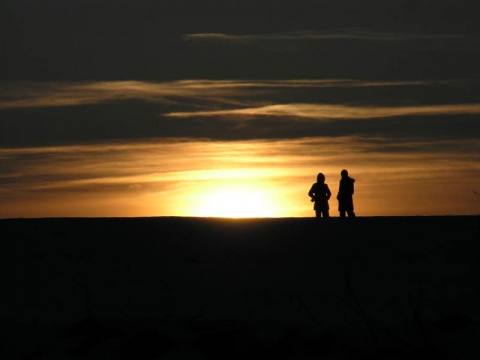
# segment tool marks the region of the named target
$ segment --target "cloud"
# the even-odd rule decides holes
[[[218,141],[195,139],[156,139],[148,141],[113,142],[109,143],[84,145],[0,149],[0,158],[3,164],[0,173],[0,181],[3,185],[3,190],[12,189],[35,191],[85,189],[89,188],[104,192],[110,184],[114,191],[125,185],[124,189],[149,184],[171,183],[182,181],[226,180],[272,176],[284,176],[283,168],[309,167],[317,158],[321,158],[324,166],[333,166],[339,162],[356,163],[363,158],[373,156],[386,159],[414,159],[419,152],[428,153],[431,158],[445,159],[454,158],[472,161],[472,155],[478,148],[478,142],[453,140],[433,141],[416,141],[409,139],[396,139],[376,137],[347,136],[334,138],[322,137],[276,140]]]
[[[107,82],[67,83],[20,83],[8,84],[1,89],[1,95],[0,108],[52,107],[73,106],[131,99],[141,99],[147,101],[169,102],[169,97],[182,96],[184,97],[191,96],[198,91],[187,82],[161,83],[154,83],[134,81],[113,81]],[[197,88],[202,86],[200,81]]]
[[[441,105],[415,106],[392,107],[372,106],[368,107],[320,104],[278,104],[253,108],[212,111],[182,112],[177,112],[166,114],[167,116],[183,118],[181,117],[222,116],[231,115],[235,116],[240,115],[253,117],[254,116],[295,117],[321,120],[340,119],[360,119],[381,118],[403,116],[420,116],[470,114],[480,114],[480,104],[463,104]]]
[[[461,80],[429,81],[420,80],[404,81],[380,81],[349,79],[294,79],[289,80],[189,80],[162,82],[124,81],[69,83],[0,83],[0,146],[43,146],[89,142],[173,137],[206,138],[222,140],[290,138],[309,136],[335,136],[383,134],[395,137],[404,135],[437,138],[446,136],[464,138],[474,137],[479,128],[470,116],[479,113],[476,93],[470,91],[469,82]],[[23,111],[30,108],[36,111]]]
[[[460,195],[463,188],[470,194],[480,173],[478,158],[479,144],[476,140],[439,140],[424,141],[378,137],[345,136],[341,137],[315,137],[279,140],[221,141],[190,139],[166,139],[41,148],[0,149],[2,164],[0,171],[0,195],[4,205],[0,211],[0,217],[25,216],[45,216],[45,204],[56,204],[57,208],[50,216],[93,216],[100,210],[99,216],[189,216],[194,200],[220,187],[235,188],[239,184],[250,185],[260,191],[272,193],[286,209],[279,216],[311,216],[311,208],[306,192],[320,169],[327,177],[327,182],[335,189],[341,168],[346,168],[357,181],[356,203],[364,216],[378,214],[381,208],[391,215],[427,213],[430,209],[420,209],[415,200],[429,198],[435,202],[437,198],[431,198],[433,191],[445,194],[438,202],[440,212],[449,213],[444,203],[471,212]],[[87,205],[88,211],[78,212],[79,207]],[[391,209],[384,204],[396,204]]]
[[[370,81],[351,79],[294,79],[292,80],[261,80],[249,81],[227,80],[186,80],[166,82],[114,81],[75,83],[49,82],[36,82],[4,83],[0,85],[0,109],[42,107],[58,107],[75,106],[137,99],[145,101],[173,105],[192,100],[206,100],[229,104],[239,104],[239,98],[254,97],[258,91],[274,93],[282,89],[341,88],[386,87],[416,86],[456,84],[463,80],[436,81]]]
[[[472,37],[462,34],[434,34],[430,33],[384,32],[376,30],[370,30],[362,28],[346,28],[342,29],[331,29],[320,32],[318,31],[305,31],[286,33],[258,34],[246,34],[240,35],[236,34],[216,33],[195,33],[183,35],[183,39],[187,41],[197,41],[206,40],[224,42],[246,43],[263,42],[288,41],[305,41],[348,40],[370,41],[385,42],[393,42],[414,40],[435,41],[462,40],[468,40],[478,42],[477,38]]]

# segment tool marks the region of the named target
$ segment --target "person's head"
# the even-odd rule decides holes
[[[348,171],[345,169],[344,168],[341,172],[342,179],[343,178],[344,178],[348,176]]]
[[[317,183],[324,183],[325,179],[325,177],[323,173],[318,173],[317,178]]]

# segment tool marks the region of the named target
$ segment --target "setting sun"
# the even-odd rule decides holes
[[[198,200],[194,216],[207,217],[223,217],[240,218],[263,217],[276,217],[275,207],[267,191],[251,187],[246,187],[230,186],[217,189],[213,189],[204,193]]]

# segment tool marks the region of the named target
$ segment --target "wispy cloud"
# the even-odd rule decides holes
[[[257,34],[240,34],[214,33],[196,33],[183,35],[184,40],[189,41],[196,41],[205,40],[244,43],[282,41],[316,41],[350,39],[350,40],[373,41],[382,41],[386,42],[414,40],[439,41],[464,39],[463,40],[479,41],[477,39],[461,34],[430,34],[432,33],[383,32],[376,30],[370,30],[362,28],[345,28],[343,29],[331,29],[321,32],[306,31],[285,33]]]
[[[424,137],[452,136],[458,138],[473,138],[479,129],[468,115],[480,113],[480,105],[474,94],[468,97],[458,96],[459,91],[467,94],[469,82],[461,80],[431,81],[378,81],[347,79],[294,79],[290,80],[190,80],[163,82],[123,81],[72,83],[0,83],[0,106],[3,130],[0,134],[0,147],[61,144],[88,142],[167,137],[207,138],[223,140],[288,138],[310,136],[333,136],[382,134],[394,137],[405,135]],[[447,119],[443,117],[440,121],[456,121],[447,134],[437,121],[441,115],[458,115]],[[408,121],[417,116],[426,117],[421,123]],[[37,111],[17,111],[25,108],[37,108]],[[338,119],[352,120],[347,125],[342,121],[330,121]],[[448,95],[452,95],[453,103],[447,103]],[[78,106],[103,103],[103,106]],[[466,103],[454,103],[460,99]],[[389,122],[383,118],[394,118]]]
[[[420,116],[443,115],[466,114],[480,114],[480,104],[463,104],[395,107],[370,106],[366,107],[319,104],[278,104],[253,108],[237,109],[214,111],[178,112],[166,114],[167,116],[178,117],[189,117],[237,115],[252,116],[296,117],[321,120],[336,119],[357,119],[380,118],[402,116]]]
[[[317,137],[286,140],[212,141],[193,139],[165,139],[146,142],[128,142],[42,148],[0,149],[2,164],[0,175],[2,207],[0,216],[37,216],[45,213],[44,203],[56,204],[56,211],[51,216],[75,214],[80,205],[89,207],[90,214],[97,214],[109,204],[108,216],[124,216],[134,207],[137,215],[191,215],[192,205],[196,200],[219,187],[235,187],[241,184],[248,184],[260,191],[273,193],[283,207],[280,216],[311,216],[311,207],[306,194],[317,173],[323,171],[334,192],[341,168],[347,168],[357,181],[356,203],[362,215],[375,215],[387,208],[386,204],[395,204],[394,208],[385,210],[387,214],[424,214],[429,211],[436,192],[444,194],[438,201],[438,212],[446,214],[453,205],[465,213],[474,212],[474,203],[465,203],[480,174],[478,141],[445,140],[441,141],[418,141],[373,137]],[[418,202],[428,199],[431,204],[423,210]],[[21,202],[22,206],[14,211],[10,210]],[[462,188],[467,195],[462,197]]]
[[[371,171],[377,166],[384,166],[393,161],[417,162],[420,168],[427,155],[431,160],[477,162],[479,157],[471,155],[480,148],[478,142],[453,140],[433,141],[364,137],[340,137],[334,138],[316,137],[284,140],[215,141],[192,139],[163,139],[144,141],[68,146],[56,146],[44,148],[20,148],[0,149],[0,158],[4,165],[0,173],[3,190],[46,191],[83,190],[88,189],[104,192],[109,183],[115,191],[125,184],[124,190],[142,188],[144,184],[170,186],[175,182],[192,181],[254,179],[267,176],[290,176],[304,172],[308,174],[311,166],[316,167],[317,159],[322,158],[322,167],[335,168],[339,162]],[[375,159],[375,164],[362,164],[365,157]],[[477,163],[472,169],[480,169]],[[292,168],[303,170],[292,172]],[[153,191],[151,187],[143,190]]]
[[[52,107],[71,106],[134,99],[141,99],[146,101],[165,102],[172,102],[171,98],[176,96],[187,97],[201,97],[202,93],[198,90],[206,88],[211,89],[210,96],[215,92],[216,87],[211,84],[205,84],[201,81],[193,83],[186,81],[163,83],[154,83],[134,81],[113,81],[108,82],[66,83],[22,83],[6,84],[0,88],[0,108],[45,107]]]
[[[59,107],[83,105],[135,99],[151,102],[170,104],[176,104],[190,100],[206,100],[233,105],[238,104],[241,98],[255,96],[255,91],[269,92],[274,93],[281,89],[340,88],[422,86],[436,84],[454,84],[462,82],[462,80],[439,81],[435,82],[418,80],[419,81],[370,81],[350,79],[326,79],[322,80],[310,79],[295,79],[293,80],[264,80],[246,81],[226,80],[222,81],[208,80],[188,80],[164,82],[121,81],[74,83],[46,82],[14,83],[4,83],[0,85],[0,109],[39,107]]]

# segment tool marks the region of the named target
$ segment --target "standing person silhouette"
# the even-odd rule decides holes
[[[314,203],[314,208],[317,218],[323,217],[325,218],[329,217],[329,206],[328,201],[331,196],[331,192],[328,186],[325,182],[325,178],[324,174],[320,173],[317,176],[317,182],[313,184],[311,188],[308,193],[308,195]]]
[[[348,171],[344,169],[341,172],[341,179],[339,183],[339,188],[337,196],[338,204],[338,209],[340,213],[340,217],[345,217],[345,214],[348,214],[348,217],[355,217],[353,202],[354,186],[355,179],[348,176]]]

